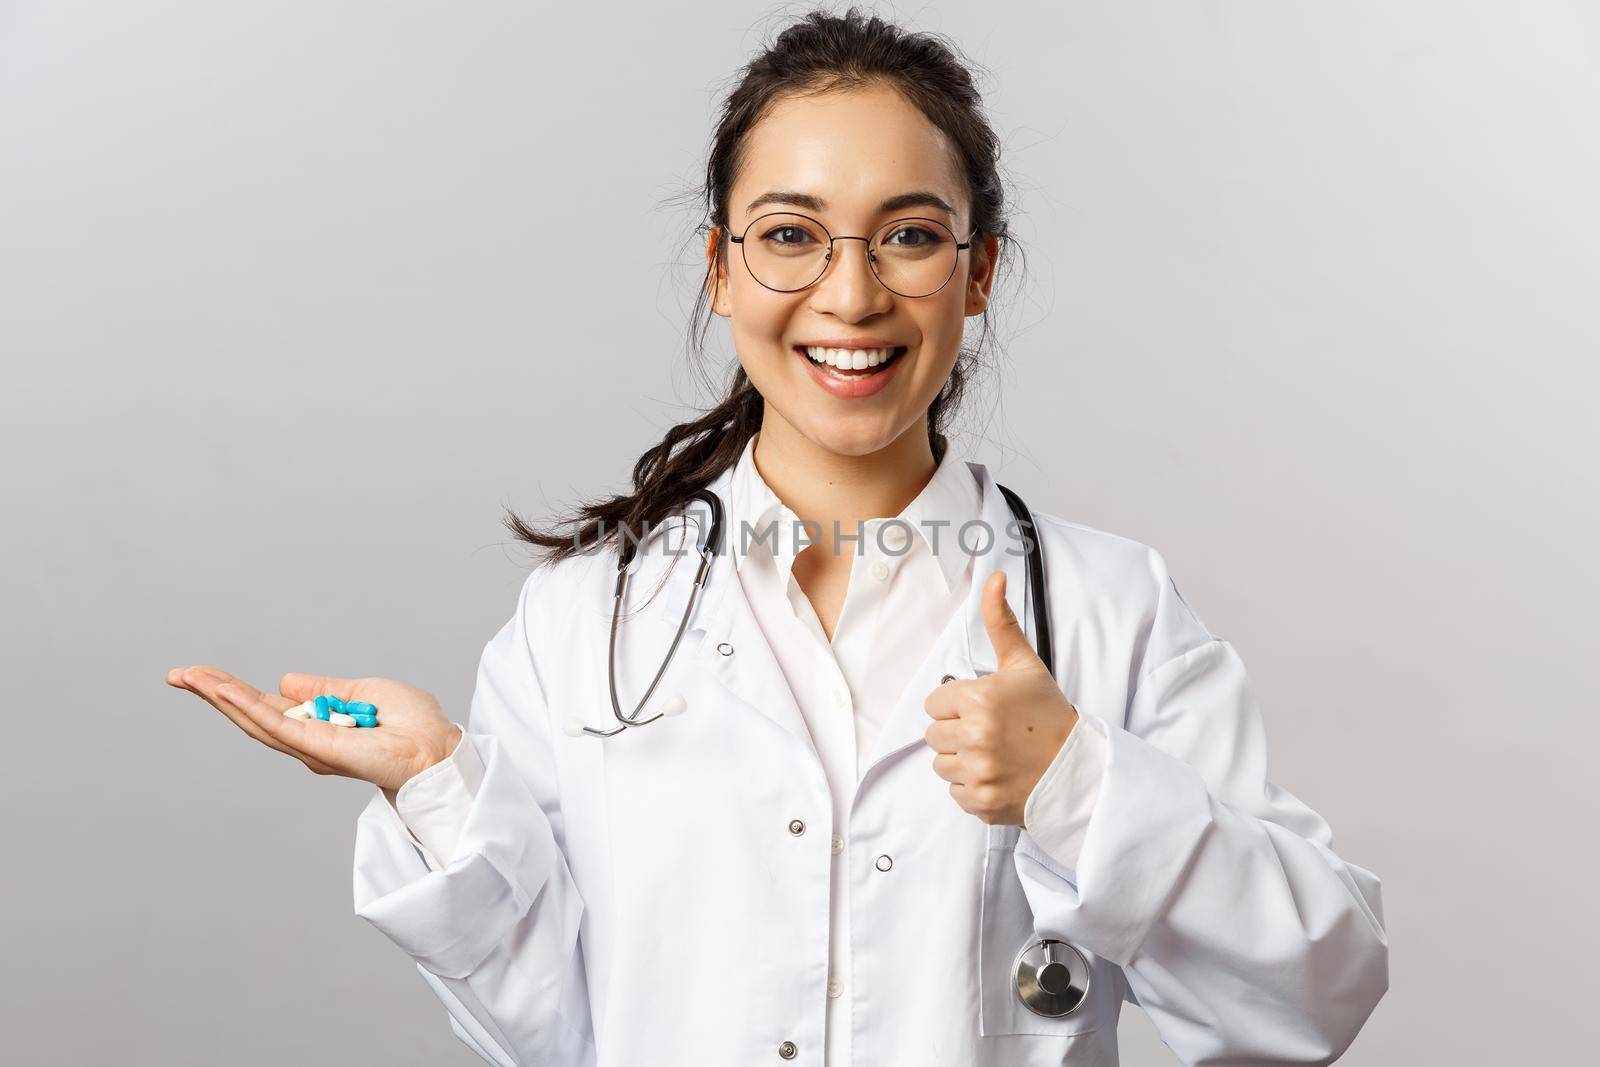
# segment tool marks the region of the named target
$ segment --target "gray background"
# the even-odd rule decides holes
[[[168,667],[211,662],[270,686],[284,670],[402,677],[464,714],[481,646],[509,615],[527,562],[497,524],[504,504],[541,519],[581,495],[619,487],[637,455],[704,399],[681,348],[700,253],[691,215],[659,206],[698,174],[723,80],[793,8],[437,3],[51,3],[0,2],[0,468],[5,496],[0,641],[6,684],[0,1024],[9,1061],[32,1064],[471,1064],[409,960],[351,912],[352,825],[370,787],[314,777],[162,680]],[[962,444],[1040,508],[1157,546],[1208,624],[1242,651],[1269,722],[1274,777],[1330,819],[1340,853],[1381,875],[1392,946],[1392,988],[1344,1063],[1563,1063],[1596,1041],[1588,888],[1596,873],[1587,772],[1594,755],[1596,290],[1600,17],[1593,5],[1550,2],[987,3],[881,9],[952,36],[982,65],[1029,255],[1027,282],[1002,289],[1008,354],[968,408]],[[1172,1062],[1140,1012],[1124,1022],[1126,1063]],[[718,320],[713,378],[732,355]]]

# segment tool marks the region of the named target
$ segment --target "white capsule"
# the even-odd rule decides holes
[[[288,717],[299,720],[315,719],[315,711],[314,702],[306,702],[287,710],[283,713]]]
[[[351,716],[340,712],[331,712],[328,721],[333,725],[345,727],[356,727],[356,720]]]

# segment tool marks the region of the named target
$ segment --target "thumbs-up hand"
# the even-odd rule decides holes
[[[988,824],[1021,825],[1027,799],[1078,721],[1078,714],[1028,641],[1022,627],[1005,600],[1006,574],[998,570],[985,582],[982,604],[985,626],[996,654],[997,671],[979,679],[955,679],[932,690],[923,707],[933,720],[924,737],[934,751],[933,770],[950,784],[951,797],[966,811]]]

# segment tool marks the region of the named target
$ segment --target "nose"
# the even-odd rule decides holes
[[[832,314],[844,321],[853,322],[860,321],[874,314],[892,310],[893,294],[879,281],[868,260],[867,238],[837,237],[834,241],[829,261],[822,277],[814,288],[812,305],[815,310]]]

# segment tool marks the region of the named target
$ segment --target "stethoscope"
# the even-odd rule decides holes
[[[624,713],[617,693],[615,668],[618,631],[632,562],[639,546],[634,538],[623,537],[614,592],[608,651],[608,689],[617,725],[608,731],[588,726],[575,718],[565,724],[568,735],[606,738],[683,712],[687,705],[681,694],[670,699],[664,708],[647,718],[639,717],[671,663],[696,608],[716,554],[722,548],[723,506],[718,495],[704,487],[691,493],[688,501],[701,500],[710,507],[711,523],[698,523],[696,554],[700,559],[685,610],[663,661],[632,713]],[[1048,1017],[1062,1017],[1075,1012],[1087,995],[1091,972],[1083,954],[1068,942],[1042,937],[1027,945],[1014,961],[1013,976],[1019,999],[1034,1013]],[[1054,677],[1053,640],[1048,611],[1045,567],[1039,537],[1029,535],[1026,566],[1038,655]],[[1015,492],[995,482],[1019,526],[1031,534],[1034,525],[1030,509]]]

